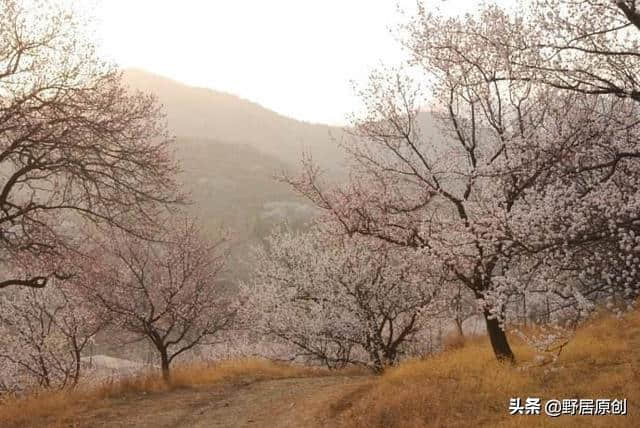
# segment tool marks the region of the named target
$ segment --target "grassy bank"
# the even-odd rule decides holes
[[[621,319],[603,316],[592,321],[579,330],[574,338],[564,349],[554,364],[538,365],[531,350],[515,337],[510,337],[519,363],[515,367],[497,364],[486,338],[478,338],[468,341],[461,347],[424,360],[409,361],[389,370],[351,402],[349,408],[337,415],[341,425],[352,427],[488,426],[497,427],[538,426],[577,427],[594,426],[640,426],[640,312],[636,311]],[[628,416],[577,416],[565,415],[554,418],[544,415],[544,406],[540,415],[509,415],[508,404],[511,397],[520,397],[524,403],[526,397],[540,397],[543,403],[549,399],[567,399],[628,398]]]

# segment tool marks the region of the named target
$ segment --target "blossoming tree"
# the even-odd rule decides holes
[[[92,255],[93,264],[86,270],[84,284],[90,297],[103,307],[113,325],[134,336],[147,339],[157,351],[165,381],[170,379],[170,364],[175,358],[200,345],[211,342],[219,332],[230,326],[237,309],[233,298],[222,288],[220,275],[226,259],[225,238],[211,243],[193,220],[186,218],[181,220],[171,220],[165,227],[167,235],[156,235],[153,241],[145,240],[117,231],[100,241]]]
[[[329,230],[333,227],[326,225],[316,225],[310,232],[298,233],[287,230],[271,235],[268,247],[256,249],[255,274],[251,281],[243,286],[248,300],[243,310],[252,328],[274,339],[290,344],[295,348],[294,356],[311,358],[332,368],[352,363],[368,365],[378,372],[396,362],[415,334],[420,331],[429,312],[439,310],[436,288],[425,277],[419,265],[419,251],[402,249],[365,237],[340,236]]]
[[[118,71],[98,58],[79,16],[59,1],[5,0],[0,5],[0,258],[5,261],[33,255],[44,256],[55,254],[69,244],[67,230],[72,226],[87,222],[112,226],[140,236],[152,225],[158,210],[182,199],[177,193],[174,177],[177,167],[170,151],[172,139],[168,137],[162,111],[153,96],[128,92]],[[34,272],[28,277],[0,277],[0,288],[12,286],[44,287],[48,278],[65,276],[56,272]]]
[[[82,369],[81,358],[84,352],[95,336],[106,324],[107,318],[78,292],[78,288],[66,281],[56,281],[49,287],[42,289],[23,289],[10,293],[4,293],[0,298],[0,331],[3,339],[0,343],[0,355],[2,383],[0,387],[3,391],[24,390],[37,387],[46,388],[56,388],[75,387],[81,378]]]
[[[303,159],[303,173],[284,179],[338,223],[346,234],[371,237],[400,247],[422,249],[424,267],[447,277],[441,284],[449,288],[464,284],[480,303],[493,349],[498,360],[515,361],[504,331],[504,322],[511,296],[522,294],[554,296],[555,311],[585,313],[595,302],[632,300],[638,293],[638,178],[638,108],[633,96],[638,55],[635,44],[612,30],[598,35],[596,28],[606,29],[620,20],[627,30],[632,26],[620,5],[630,2],[579,2],[599,18],[586,24],[566,12],[561,2],[544,2],[530,14],[512,15],[495,6],[486,6],[473,16],[446,18],[419,8],[418,15],[403,28],[405,46],[410,54],[409,69],[375,72],[361,94],[365,107],[363,115],[354,118],[353,137],[343,144],[352,161],[350,184],[337,188],[326,188],[318,168],[308,159]],[[432,111],[440,130],[436,131],[424,127],[424,89],[429,88]],[[593,90],[604,73],[623,89]],[[557,28],[545,24],[539,15],[547,12],[558,15]],[[582,33],[589,30],[597,47],[585,48]],[[422,88],[415,76],[422,76],[428,84]],[[589,56],[588,70],[578,59]],[[590,82],[575,83],[590,74]]]

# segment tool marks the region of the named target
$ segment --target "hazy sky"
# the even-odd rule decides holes
[[[96,29],[102,44],[104,54],[122,66],[142,68],[196,86],[208,87],[238,95],[285,115],[306,121],[336,124],[342,124],[356,102],[349,80],[363,81],[371,68],[383,61],[388,64],[398,63],[403,55],[388,29],[402,19],[396,10],[396,3],[409,10],[415,7],[415,0],[260,0],[98,0],[98,7],[94,12],[99,21]],[[434,0],[434,6],[445,7],[452,13],[463,12],[481,1],[450,1]]]

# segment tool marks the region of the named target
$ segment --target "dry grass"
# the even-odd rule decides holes
[[[510,337],[518,362],[516,367],[498,364],[493,355],[487,338],[475,338],[465,341],[464,345],[457,343],[444,353],[424,360],[409,361],[389,370],[382,376],[346,410],[339,415],[341,425],[355,427],[490,426],[494,427],[529,426],[551,426],[572,427],[595,426],[640,426],[640,312],[636,311],[621,320],[609,317],[600,317],[582,328],[563,350],[558,360],[553,365],[535,366],[534,352],[515,337]],[[510,397],[539,397],[543,400],[555,398],[628,398],[628,416],[563,416],[556,418],[545,416],[509,415],[508,404]]]
[[[470,339],[456,332],[453,332],[444,337],[443,342],[443,349],[446,351],[450,351],[463,348],[466,341]]]
[[[259,380],[304,377],[323,376],[331,374],[328,370],[275,363],[267,360],[257,359],[226,361],[215,364],[204,364],[176,365],[172,370],[172,379],[169,385],[165,383],[159,373],[155,372],[105,383],[87,388],[81,388],[71,391],[45,391],[18,398],[9,398],[0,404],[0,427],[17,426],[63,425],[63,421],[68,421],[75,415],[85,411],[107,405],[109,400],[133,395],[162,393],[181,388],[194,388],[242,380]]]

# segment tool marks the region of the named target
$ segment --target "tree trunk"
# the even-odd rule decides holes
[[[163,380],[168,384],[170,380],[169,361],[169,360],[168,356],[166,352],[161,352],[161,365]]]
[[[75,388],[77,385],[79,380],[81,368],[81,353],[77,346],[75,337],[73,340],[74,347],[74,351],[75,365],[72,379],[72,383],[71,388]]]
[[[459,337],[464,338],[464,334],[462,326],[462,322],[457,316],[455,319],[456,330],[459,336]]]
[[[498,361],[504,362],[515,363],[515,357],[510,347],[505,333],[500,326],[498,320],[489,318],[490,312],[485,310],[484,314],[487,330],[494,353]]]

